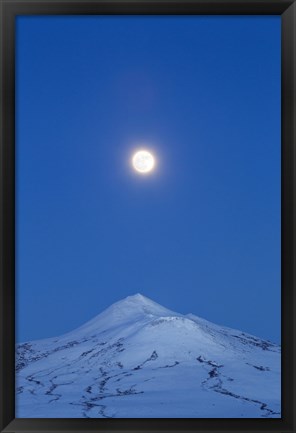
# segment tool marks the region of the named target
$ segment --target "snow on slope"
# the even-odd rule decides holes
[[[183,315],[169,310],[138,293],[114,304],[93,319],[74,331],[60,337],[23,343],[16,346],[16,417],[21,418],[63,418],[99,418],[103,417],[128,418],[264,418],[268,417],[277,418],[281,417],[280,372],[280,347],[245,333],[216,325],[191,314]]]

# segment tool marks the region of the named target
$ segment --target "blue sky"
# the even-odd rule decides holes
[[[152,16],[94,16],[90,17],[18,17],[16,31],[17,102],[16,123],[17,168],[16,173],[16,284],[17,342],[54,336],[71,330],[93,317],[114,302],[138,292],[173,310],[183,313],[191,312],[216,323],[233,327],[280,343],[280,18],[275,16],[262,17]],[[144,177],[135,173],[130,166],[131,154],[141,146],[155,153],[158,163],[153,173]]]

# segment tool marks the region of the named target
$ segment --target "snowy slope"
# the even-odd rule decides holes
[[[245,333],[216,325],[191,314],[183,315],[169,310],[138,293],[114,304],[93,319],[74,331],[60,337],[18,344],[16,350],[16,416],[23,418],[63,417],[76,418],[84,417],[99,418],[103,417],[132,418],[143,417],[168,418],[253,418],[280,417],[280,347]]]

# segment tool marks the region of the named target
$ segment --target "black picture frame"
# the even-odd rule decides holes
[[[150,0],[116,0],[94,0],[90,1],[76,0],[0,0],[1,56],[1,85],[0,192],[0,311],[1,323],[0,348],[0,432],[85,432],[92,431],[103,432],[107,431],[163,432],[177,431],[200,432],[269,432],[291,433],[296,431],[295,378],[296,340],[296,310],[295,306],[296,264],[296,202],[295,198],[296,162],[296,5],[294,0]],[[119,14],[136,15],[140,14],[179,15],[199,14],[204,15],[280,15],[282,24],[282,91],[281,174],[281,273],[282,323],[282,419],[60,419],[15,419],[15,230],[15,42],[15,16],[20,15],[92,15],[94,14]]]

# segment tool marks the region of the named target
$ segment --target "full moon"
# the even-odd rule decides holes
[[[140,173],[144,174],[149,172],[154,168],[155,164],[155,159],[153,155],[149,152],[146,150],[142,150],[138,151],[133,155],[132,162],[134,169]]]

